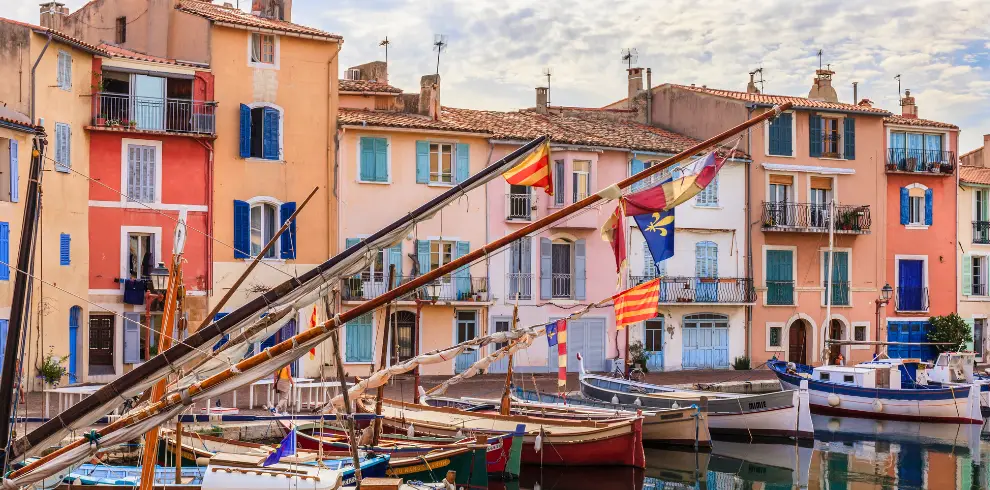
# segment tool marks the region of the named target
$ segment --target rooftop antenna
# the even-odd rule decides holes
[[[385,57],[386,69],[388,65],[388,47],[391,43],[388,39],[387,35],[379,44],[380,47],[384,47],[385,51]]]
[[[622,50],[621,55],[621,61],[627,65],[627,69],[631,69],[633,64],[637,63],[638,59],[638,50],[635,48],[627,48]]]
[[[760,67],[748,73],[752,76],[759,74],[759,79],[757,80],[755,79],[753,80],[755,84],[759,84],[759,89],[761,93],[765,93],[764,84],[764,76],[763,78],[764,69],[761,65]]]
[[[433,49],[437,54],[437,63],[436,74],[439,75],[440,54],[445,50],[448,44],[447,40],[447,36],[443,34],[435,34],[434,39],[433,45]]]
[[[898,98],[900,98],[902,93],[901,90],[901,74],[898,74],[893,78],[897,80],[898,86]]]
[[[550,83],[553,72],[552,68],[548,66],[543,69],[543,76],[545,76],[547,80],[547,105],[550,106]]]

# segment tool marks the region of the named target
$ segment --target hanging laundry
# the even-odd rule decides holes
[[[147,287],[146,281],[142,280],[133,280],[129,279],[125,280],[124,297],[124,304],[143,305],[145,302],[145,294]]]

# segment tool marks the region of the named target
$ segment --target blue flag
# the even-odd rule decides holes
[[[653,259],[653,265],[674,256],[674,233],[675,225],[674,208],[672,210],[632,216],[639,228],[647,244]]]
[[[296,454],[296,430],[293,428],[283,439],[279,445],[278,449],[267,457],[263,464],[266,467],[277,463],[284,457],[294,455]]]
[[[546,335],[549,347],[552,347],[558,344],[557,335],[557,330],[556,321],[546,325],[545,328]]]

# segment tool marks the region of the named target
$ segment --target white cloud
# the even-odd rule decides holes
[[[419,77],[436,69],[436,54],[430,49],[434,33],[447,33],[450,45],[441,58],[444,104],[497,110],[531,106],[535,99],[533,87],[546,83],[540,72],[546,65],[554,68],[551,98],[555,104],[599,106],[626,96],[625,68],[619,60],[621,48],[636,47],[640,54],[639,65],[652,68],[654,85],[665,82],[694,83],[729,89],[744,89],[751,69],[764,66],[767,92],[805,96],[818,63],[817,50],[824,49],[824,60],[837,72],[833,83],[844,101],[852,98],[851,81],[859,81],[859,94],[897,111],[897,74],[917,98],[921,116],[956,123],[963,129],[960,147],[963,152],[982,144],[982,135],[990,132],[987,103],[990,86],[985,52],[990,36],[990,3],[982,0],[901,0],[897,2],[865,2],[846,0],[758,0],[747,2],[720,0],[634,0],[606,3],[594,0],[478,0],[470,2],[451,0],[340,0],[333,2],[294,0],[294,20],[344,35],[341,68],[384,57],[378,43],[386,34],[393,43],[389,51],[392,83],[411,91],[417,89]],[[2,0],[6,14],[18,19],[37,23],[37,0]],[[79,7],[85,0],[67,0],[70,9]]]

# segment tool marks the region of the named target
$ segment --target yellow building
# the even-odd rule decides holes
[[[35,124],[43,128],[48,142],[44,163],[40,225],[36,247],[31,311],[28,326],[30,332],[24,351],[25,382],[29,389],[41,389],[36,375],[47,354],[63,359],[69,374],[61,383],[79,381],[82,374],[83,326],[88,316],[88,217],[87,198],[89,186],[88,135],[83,129],[91,115],[90,91],[93,56],[103,54],[98,48],[48,28],[0,18],[0,38],[5,40],[0,59],[6,75],[0,81],[0,241],[0,260],[10,266],[0,264],[0,340],[6,342],[18,248],[21,234]]]

